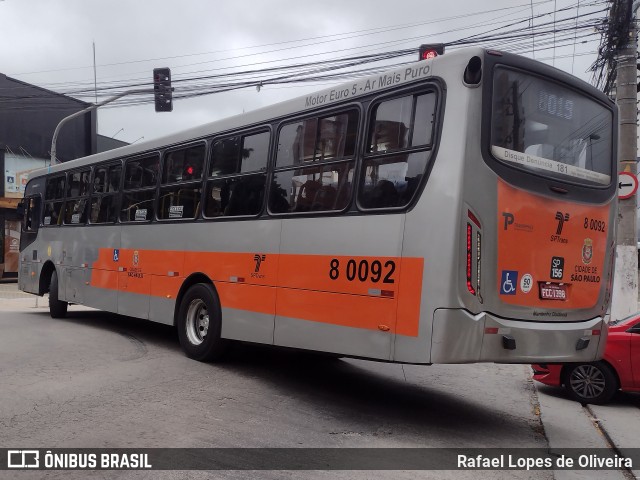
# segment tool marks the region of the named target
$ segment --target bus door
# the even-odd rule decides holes
[[[66,301],[74,303],[83,303],[86,288],[90,273],[89,266],[89,250],[92,244],[89,230],[81,227],[86,224],[89,210],[89,202],[91,169],[86,169],[71,172],[67,175],[66,194],[62,217],[63,228],[58,233],[63,239],[62,262],[64,288]]]
[[[121,227],[120,242],[121,248],[118,253],[118,313],[147,319],[149,318],[151,273],[148,255],[149,250],[140,247],[148,244],[147,239],[157,234],[157,229],[146,225],[154,219],[156,215],[155,209],[156,189],[159,178],[159,155],[154,153],[140,157],[129,159],[125,162],[122,202],[120,206],[120,222],[130,223]]]
[[[34,242],[37,238],[40,219],[39,213],[41,204],[39,195],[35,195],[30,197],[25,198],[22,205],[24,210],[22,218],[22,224],[20,240],[19,271],[19,288],[24,291],[33,292],[38,292],[38,263],[40,263],[40,255],[34,245]]]

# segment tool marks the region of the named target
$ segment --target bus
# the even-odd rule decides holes
[[[26,188],[20,250],[19,289],[39,296],[48,293],[51,317],[63,317],[71,303],[175,326],[183,352],[194,360],[211,361],[221,357],[232,340],[384,361],[421,364],[486,362],[525,363],[591,361],[602,357],[612,285],[616,205],[616,107],[606,96],[588,84],[548,65],[508,53],[472,47],[452,52],[162,138],[59,164],[31,173]]]

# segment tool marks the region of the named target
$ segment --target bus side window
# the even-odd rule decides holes
[[[134,161],[127,164],[125,175],[125,190],[142,187],[143,168],[138,161]]]
[[[105,191],[107,180],[107,167],[97,167],[94,174],[93,191],[95,193],[104,193]]]
[[[226,216],[256,216],[263,210],[266,182],[266,172],[269,150],[270,132],[260,132],[252,134],[232,137],[217,141],[213,144],[210,173],[211,179],[207,182],[204,212],[204,216],[210,218]]]
[[[33,232],[37,231],[39,224],[40,197],[32,197],[25,200],[25,211],[23,219],[23,226],[22,230],[25,232]]]
[[[113,223],[117,222],[118,216],[118,194],[122,169],[122,164],[113,164],[113,165],[96,168],[94,176],[94,188],[89,209],[89,220],[91,224]]]
[[[413,100],[412,95],[383,102],[377,105],[375,109],[375,115],[372,119],[372,123],[370,131],[370,135],[369,152],[375,152],[390,151],[408,147],[408,136],[411,124],[411,116],[413,105]]]
[[[122,171],[122,167],[119,163],[118,165],[113,165],[109,168],[108,179],[108,183],[106,186],[107,190],[105,191],[110,193],[119,191],[120,185],[120,180]]]
[[[162,185],[160,191],[158,206],[158,220],[171,220],[194,219],[199,216],[202,185],[201,181],[204,168],[206,147],[204,143],[170,151],[165,154],[162,175]]]
[[[341,211],[347,207],[351,197],[359,116],[357,109],[344,112],[296,121],[284,125],[279,129],[276,169],[270,191],[269,207],[270,213],[318,212]]]
[[[43,225],[47,226],[54,225],[60,225],[62,222],[62,211],[65,192],[66,176],[64,175],[58,175],[60,176],[51,177],[46,180],[45,197],[45,204],[43,218]]]
[[[162,175],[162,184],[200,180],[202,175],[205,158],[205,144],[199,144],[197,145],[171,151],[165,154]]]
[[[88,198],[90,190],[90,169],[72,172],[68,173],[68,186],[64,211],[63,223],[66,225],[76,225],[85,224],[87,219],[88,205]]]
[[[125,180],[120,213],[120,221],[125,222],[141,222],[150,221],[155,218],[155,213],[156,187],[159,177],[159,165],[160,157],[156,153],[142,158],[136,158],[127,160],[125,167]]]
[[[431,156],[436,105],[436,92],[428,92],[383,101],[373,105],[368,137],[367,150],[360,175],[358,201],[362,209],[403,208],[411,202],[429,165]]]

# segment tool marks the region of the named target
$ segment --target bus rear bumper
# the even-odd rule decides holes
[[[499,318],[485,312],[475,315],[461,309],[437,309],[434,314],[431,359],[431,363],[471,363],[475,362],[520,363],[526,364],[537,363],[593,361],[602,357],[606,337],[606,325],[602,317],[579,322],[545,322],[527,321]]]

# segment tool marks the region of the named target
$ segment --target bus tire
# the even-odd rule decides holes
[[[183,350],[188,357],[200,361],[212,361],[219,360],[226,352],[229,342],[221,338],[221,311],[220,302],[217,294],[210,284],[199,283],[190,287],[182,299],[178,313],[177,324],[179,341]]]
[[[64,301],[59,300],[59,285],[57,273],[56,271],[53,271],[51,276],[49,288],[49,306],[50,314],[52,318],[64,318],[67,313],[68,303]]]

